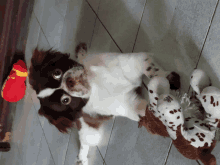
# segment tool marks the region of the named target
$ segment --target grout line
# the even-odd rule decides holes
[[[219,0],[218,0],[215,7],[211,20],[210,24],[208,28],[208,30],[206,34],[204,42],[202,46],[202,49],[201,49],[197,63],[194,69],[197,69],[200,59],[201,58],[204,47],[209,33],[210,31],[213,20],[216,13],[217,8],[219,3]],[[192,86],[189,86],[188,91],[189,94],[189,91],[191,87]]]
[[[38,115],[37,116],[38,120],[42,129],[43,134],[41,135],[45,137],[46,142],[48,146],[49,151],[51,155],[51,157],[53,161],[54,165],[56,165],[56,164],[53,157],[52,153],[50,149],[49,144],[45,135],[45,133],[41,123]],[[34,107],[36,111],[35,112],[37,111],[35,105]],[[32,104],[33,102],[33,100],[31,96]],[[41,139],[42,141],[42,136]],[[33,105],[34,105],[35,104],[33,104]]]
[[[199,164],[197,165],[201,165],[197,159],[196,162]]]
[[[197,68],[198,64],[200,59],[205,45],[208,35],[210,31],[213,20],[216,13],[217,8],[219,3],[219,0],[218,0],[213,14],[211,20],[207,33],[202,47],[199,57],[198,61],[195,68]]]
[[[164,165],[166,165],[169,155],[170,152],[172,147],[172,139],[170,143],[170,144],[167,155],[165,159]]]
[[[112,128],[109,139],[107,146],[106,151],[104,158],[105,160],[107,152],[109,144],[112,134],[115,122],[116,118],[115,116]],[[104,165],[104,163],[102,164]],[[105,162],[105,161],[104,160],[104,162]]]
[[[97,17],[96,17],[93,29],[92,36],[90,42],[89,49],[91,46],[92,42],[95,31],[96,23],[97,21]],[[99,2],[99,3],[97,11],[97,15],[98,13],[99,9],[101,1],[101,0]],[[88,3],[88,2],[87,1],[87,3]],[[91,7],[90,6],[90,8],[91,8]]]
[[[99,154],[100,154],[103,161],[103,164],[107,165],[98,147],[99,146],[96,146],[98,150]]]
[[[70,134],[69,138],[66,152],[63,165],[65,165],[66,158],[67,156],[68,148],[70,141],[70,140],[72,133],[72,128]]]
[[[40,155],[40,146],[39,147],[39,148],[37,156],[36,163],[37,163],[39,155]],[[43,134],[40,139],[40,141],[39,145],[41,145],[42,141],[42,138]]]
[[[37,17],[36,18],[36,14],[35,16],[37,21],[40,27],[40,29],[45,37],[48,43],[49,46],[50,44],[46,36],[40,23]],[[39,36],[40,38],[40,34],[39,32]],[[39,43],[39,39],[38,37],[38,41]],[[38,43],[37,44],[38,46]]]
[[[138,35],[142,21],[145,9],[146,8],[147,0],[145,2],[145,3],[143,11],[139,25],[136,36],[132,50],[132,54],[133,53],[136,43]]]
[[[89,48],[91,47],[92,42],[95,31],[96,24],[97,18],[98,17],[96,17],[93,29],[92,36],[91,36]]]
[[[88,1],[89,0],[86,0],[87,3],[90,7],[96,16],[97,18],[100,22],[109,35],[110,37],[116,45],[122,54],[123,52],[120,48],[119,46],[111,35],[110,33],[100,19],[92,7]]]

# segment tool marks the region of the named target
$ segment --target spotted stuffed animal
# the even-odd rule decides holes
[[[155,118],[159,119],[165,129],[173,141],[173,143],[180,153],[186,157],[190,159],[200,160],[206,165],[215,165],[216,161],[215,157],[210,153],[214,148],[216,143],[215,136],[215,128],[218,124],[217,119],[213,120],[213,116],[218,117],[216,113],[213,114],[213,109],[207,106],[207,101],[212,104],[212,108],[214,103],[217,105],[217,98],[213,96],[206,100],[206,104],[202,104],[208,116],[203,120],[194,115],[188,112],[190,108],[191,111],[195,110],[196,112],[201,107],[196,104],[191,103],[189,97],[185,94],[180,100],[169,93],[169,83],[166,78],[160,77],[155,77],[151,79],[148,85],[149,101],[150,102],[149,107],[146,111],[146,114],[150,112],[153,113]],[[196,84],[196,88],[200,82],[200,85],[197,91],[197,98],[203,101],[208,98],[203,95],[205,89],[209,89],[211,91],[209,88],[205,88],[199,96],[200,87],[204,88],[204,87],[209,85],[210,81],[197,82],[193,82],[200,79],[193,74],[195,77],[195,79],[191,79],[191,84]],[[144,122],[142,120],[143,125],[148,129],[145,125],[150,125],[150,121],[143,118]],[[200,80],[208,80],[207,77],[203,75]],[[158,132],[156,134],[164,136],[162,133]]]
[[[166,71],[161,67],[156,62],[153,58],[153,54],[148,53],[147,55],[148,55],[146,59],[145,60],[145,68],[147,68],[144,73],[149,79],[152,79],[154,77],[164,77],[168,79],[170,84],[170,89],[172,89],[176,90],[180,88],[180,78],[179,74],[173,71]]]

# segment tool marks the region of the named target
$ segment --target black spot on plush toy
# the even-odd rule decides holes
[[[153,79],[151,78],[158,76],[162,77],[166,77],[168,80],[170,84],[170,89],[174,90],[178,90],[179,89],[181,85],[180,81],[180,77],[179,74],[173,71],[166,71],[163,69],[155,62],[150,54],[147,55],[149,56],[145,59],[145,63],[146,67],[145,65],[146,71],[145,69],[145,74],[149,79]]]

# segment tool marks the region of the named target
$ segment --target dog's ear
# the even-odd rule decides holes
[[[31,61],[32,65],[35,66],[42,64],[43,61],[46,55],[44,51],[39,51],[38,48],[35,48],[33,52],[33,55]]]
[[[68,129],[72,127],[73,125],[73,121],[72,121],[69,119],[63,116],[61,116],[57,118],[48,113],[45,113],[45,111],[42,107],[42,105],[38,112],[39,115],[42,116],[46,117],[48,119],[49,123],[53,125],[62,133],[68,133]]]
[[[87,47],[86,43],[80,43],[76,46],[75,51],[76,59],[80,56],[84,56],[87,52]]]

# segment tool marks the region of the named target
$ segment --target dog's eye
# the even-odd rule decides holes
[[[71,101],[71,97],[67,95],[63,95],[61,98],[61,103],[65,105],[68,105]]]
[[[59,69],[55,69],[53,73],[53,78],[57,80],[61,78],[62,74],[62,71]]]

